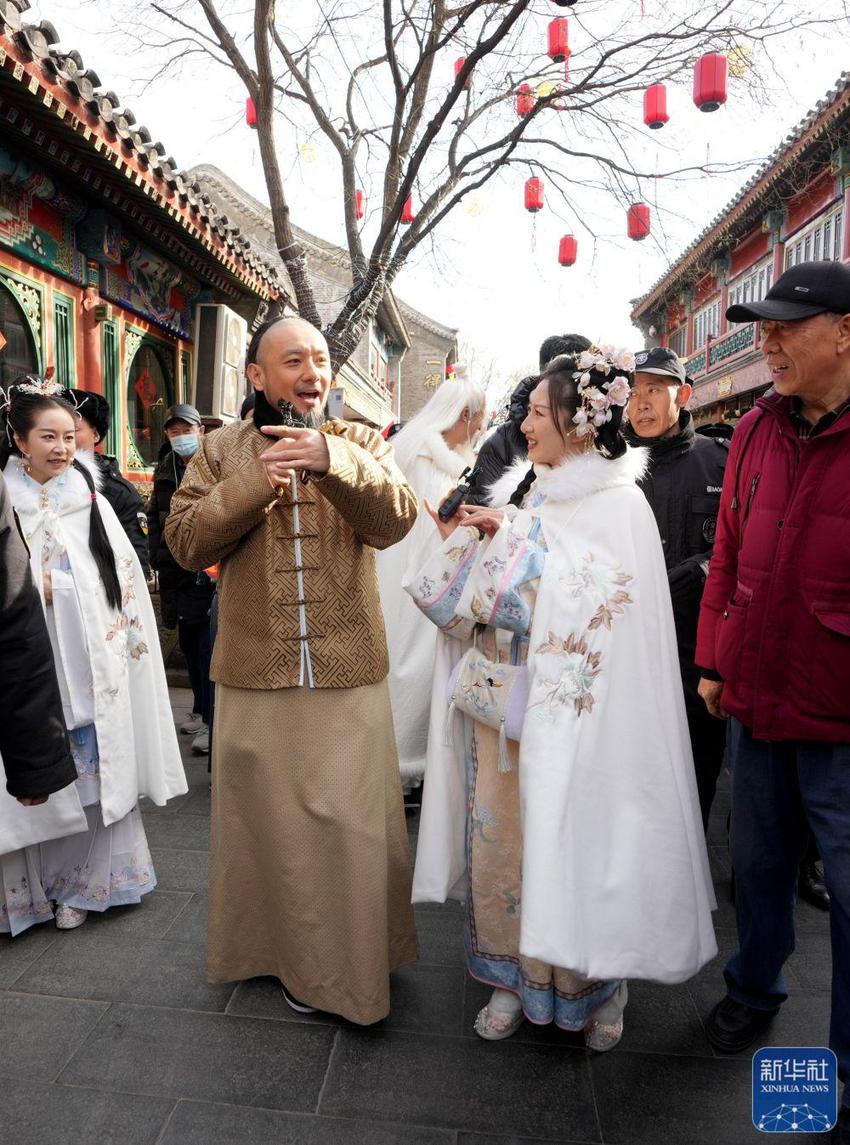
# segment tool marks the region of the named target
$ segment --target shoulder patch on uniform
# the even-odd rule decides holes
[[[145,512],[139,510],[137,513],[137,519],[139,527],[144,536],[148,536],[148,520]]]
[[[712,438],[717,446],[729,451],[731,439],[727,438],[720,437]]]

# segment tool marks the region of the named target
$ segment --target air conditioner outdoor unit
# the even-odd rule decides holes
[[[192,394],[192,402],[201,415],[224,419],[238,418],[241,404],[247,389],[244,372],[247,335],[247,324],[240,316],[226,306],[218,304],[199,304],[196,309],[195,330],[196,334]]]

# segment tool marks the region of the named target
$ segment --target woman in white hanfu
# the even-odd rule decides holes
[[[401,542],[375,554],[385,623],[390,664],[388,680],[402,783],[407,790],[419,785],[425,773],[435,661],[442,660],[450,672],[456,651],[422,615],[401,587],[406,569],[418,569],[440,543],[429,516],[421,511],[412,529]],[[427,403],[392,440],[394,459],[421,503],[424,498],[437,505],[457,484],[462,472],[475,462],[474,442],[484,422],[486,396],[483,388],[459,369],[458,377],[444,381]],[[442,738],[442,722],[436,735]]]
[[[489,508],[461,508],[457,522],[443,527],[444,545],[405,584],[423,612],[447,634],[475,642],[488,667],[483,678],[461,674],[447,685],[445,703],[476,716],[449,714],[456,752],[443,754],[425,785],[413,901],[466,898],[465,941],[469,972],[495,989],[474,1027],[483,1039],[507,1038],[524,1019],[582,1031],[588,1047],[607,1051],[620,1041],[629,977],[677,984],[692,976],[717,953],[710,913],[714,904],[687,730],[665,566],[656,524],[636,483],[646,466],[645,450],[627,448],[619,430],[628,391],[633,356],[606,348],[555,360],[539,378],[524,425],[534,474],[523,461],[498,481]]]
[[[90,456],[87,463],[75,459],[75,411],[51,395],[60,388],[52,383],[29,379],[10,389],[5,409],[0,465],[30,551],[33,576],[42,597],[78,780],[39,805],[23,807],[4,791],[0,795],[0,931],[16,935],[31,926],[54,918],[59,929],[71,929],[84,923],[88,911],[137,902],[157,885],[137,803],[143,793],[159,804],[187,790],[170,707],[155,618],[138,557],[108,502],[97,494],[99,472]]]

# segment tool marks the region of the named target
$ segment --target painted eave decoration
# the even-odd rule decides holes
[[[54,46],[60,37],[48,21],[27,25],[20,14],[28,6],[25,0],[0,0],[0,72],[5,83],[0,86],[0,123],[17,121],[24,112],[3,97],[3,86],[15,82],[30,100],[35,99],[66,130],[70,129],[104,159],[137,190],[125,206],[131,219],[146,214],[137,206],[138,188],[144,193],[152,208],[167,215],[172,224],[161,229],[162,235],[177,226],[246,289],[266,299],[277,297],[284,290],[276,267],[258,256],[251,244],[204,193],[188,173],[179,170],[161,142],[152,142],[149,130],[135,122],[133,114],[113,91],[105,91],[98,76],[85,66],[78,52],[64,52]],[[29,127],[34,134],[40,126],[34,122]]]

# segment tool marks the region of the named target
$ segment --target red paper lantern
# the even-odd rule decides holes
[[[693,101],[702,112],[714,112],[727,100],[727,84],[728,64],[726,56],[716,53],[708,53],[700,58],[695,65],[694,74]]]
[[[250,128],[257,129],[257,115],[255,103],[251,97],[246,98],[246,108],[245,117],[246,125]]]
[[[411,224],[415,219],[412,203],[412,197],[408,197],[405,201],[401,216],[401,222],[404,224]]]
[[[570,79],[570,52],[568,49],[564,61],[564,79],[565,85],[569,85]]]
[[[548,26],[548,54],[554,62],[562,62],[569,53],[568,38],[568,22],[566,18],[560,17],[552,20]]]
[[[664,84],[658,83],[647,88],[644,93],[644,123],[652,129],[660,129],[669,119],[666,103],[666,88]]]
[[[456,59],[454,66],[454,73],[456,78],[458,77],[461,71],[467,62],[466,57],[460,57]],[[463,86],[465,88],[469,87],[471,76],[468,76]]]
[[[577,254],[577,241],[575,237],[571,235],[566,235],[561,238],[559,245],[559,262],[561,266],[572,266],[576,262]]]
[[[650,233],[650,209],[647,204],[639,202],[631,205],[628,210],[627,222],[628,237],[633,240],[640,241],[646,238]]]
[[[544,204],[544,186],[542,180],[536,177],[532,177],[527,180],[525,184],[524,197],[525,209],[530,212],[535,212],[541,210]]]
[[[362,190],[355,190],[355,215],[356,219],[363,219],[365,212],[365,197]]]
[[[533,110],[535,106],[535,97],[529,84],[522,84],[518,89],[516,97],[516,112],[519,117],[524,117],[530,114]]]

